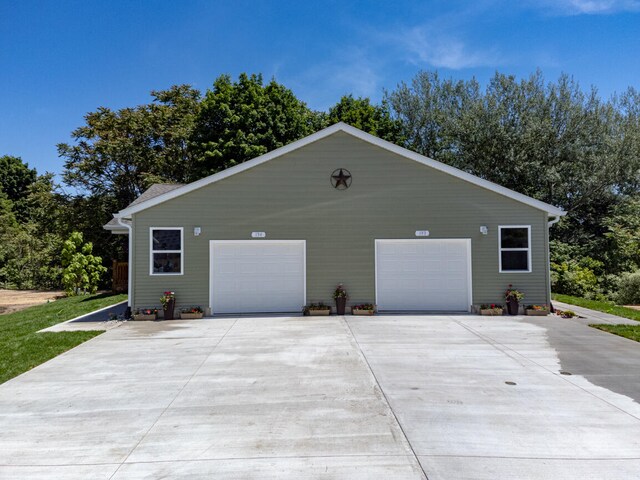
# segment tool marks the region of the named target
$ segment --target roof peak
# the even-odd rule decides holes
[[[466,181],[470,183],[497,193],[545,212],[550,216],[561,216],[567,214],[562,209],[525,195],[440,162],[434,160],[365,132],[344,122],[339,122],[263,155],[191,183],[185,185],[177,184],[171,184],[176,187],[165,193],[140,201],[144,194],[126,208],[113,216],[124,218],[128,218],[133,214],[205,186],[224,179],[291,152],[327,137],[337,132],[342,131],[354,137],[399,155]]]

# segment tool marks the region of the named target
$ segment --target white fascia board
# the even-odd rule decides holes
[[[166,193],[134,206],[121,210],[116,216],[123,218],[130,218],[132,214],[136,213],[229,177],[296,150],[341,131],[386,150],[448,174],[535,208],[546,212],[550,216],[564,216],[566,212],[554,206],[519,193],[450,166],[416,153],[341,122],[258,157]]]
[[[125,235],[129,233],[128,230],[120,226],[106,226],[106,225],[102,228],[112,233],[113,234],[125,234]]]

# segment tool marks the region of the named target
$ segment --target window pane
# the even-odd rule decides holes
[[[181,253],[153,253],[153,273],[181,273]]]
[[[180,230],[153,230],[153,250],[181,250],[180,237]]]
[[[502,228],[501,231],[501,248],[528,248],[528,228]]]
[[[528,271],[528,251],[501,251],[502,265],[502,271]]]

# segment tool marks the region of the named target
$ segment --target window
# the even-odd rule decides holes
[[[182,275],[183,271],[183,229],[180,227],[164,227],[160,228],[150,228],[150,256],[151,260],[150,271],[150,275]]]
[[[499,272],[531,272],[531,226],[499,226]]]

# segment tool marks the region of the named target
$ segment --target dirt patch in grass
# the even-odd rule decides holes
[[[0,289],[0,314],[7,314],[22,310],[31,306],[43,304],[64,297],[64,291],[48,291],[26,290],[10,290]]]

